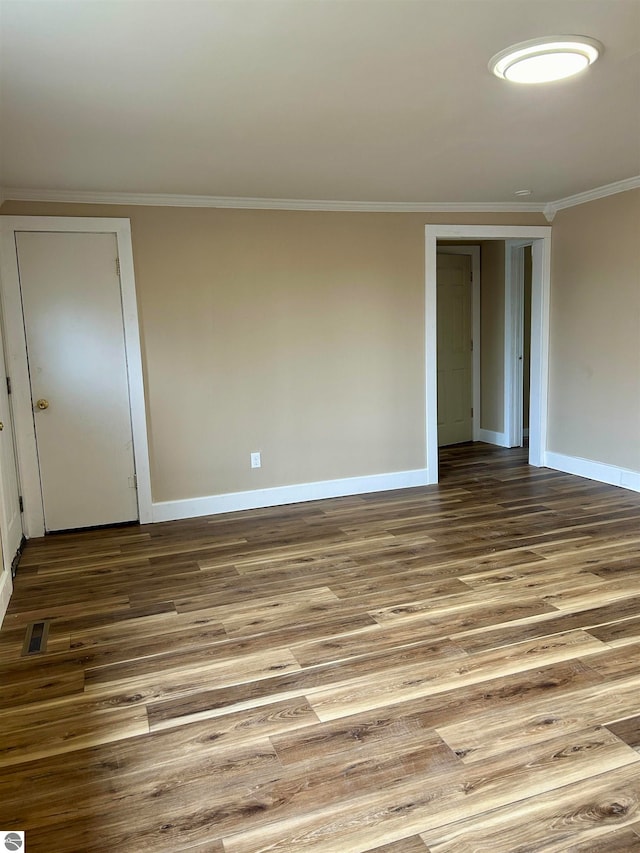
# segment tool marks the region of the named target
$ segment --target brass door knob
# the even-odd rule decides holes
[[[4,426],[3,422],[0,422],[0,430],[1,432],[4,428]]]
[[[45,399],[39,399],[36,403],[37,408],[40,410],[44,410],[48,408],[49,406],[49,402]]]

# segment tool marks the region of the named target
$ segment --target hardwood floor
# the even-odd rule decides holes
[[[0,829],[26,829],[27,851],[206,851],[210,853],[318,853],[450,853],[534,851],[640,851],[640,495],[525,464],[524,453],[475,444],[442,451],[441,485],[156,525],[58,535],[27,543],[14,593],[0,636]],[[50,619],[45,653],[21,656],[28,624]]]

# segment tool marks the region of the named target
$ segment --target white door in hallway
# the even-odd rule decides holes
[[[467,255],[450,255],[438,253],[437,258],[437,363],[438,446],[450,445],[472,440],[473,432],[472,404],[473,396],[472,382],[471,273],[471,258]]]
[[[114,233],[18,232],[16,240],[34,418],[46,531],[52,531],[132,521],[138,518],[134,457],[120,283],[117,265],[117,243]]]

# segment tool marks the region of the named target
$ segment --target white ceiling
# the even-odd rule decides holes
[[[409,202],[515,202],[514,190],[532,188],[531,202],[547,202],[640,174],[640,0],[179,0],[1,0],[1,186],[55,190],[187,194],[242,197]],[[486,68],[491,56],[510,44],[539,36],[576,33],[592,36],[605,44],[605,54],[592,68],[575,78],[540,87],[519,86],[495,79]]]

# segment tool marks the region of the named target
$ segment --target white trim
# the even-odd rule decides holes
[[[546,205],[541,202],[401,202],[307,199],[223,197],[200,195],[113,192],[5,188],[1,189],[5,200],[155,206],[249,209],[378,212],[470,212],[521,213],[526,212],[543,213]]]
[[[202,195],[114,192],[0,187],[0,204],[4,200],[100,204],[247,209],[384,212],[539,213],[543,213],[550,223],[557,211],[614,194],[640,187],[640,176],[635,176],[549,202],[406,202],[271,198],[225,197]]]
[[[517,286],[518,271],[517,241],[505,241],[504,280],[504,352],[503,429],[508,442],[508,446],[516,446],[516,427],[514,415],[514,396],[517,392],[517,385],[518,375],[515,363],[519,335],[518,318],[518,299]]]
[[[13,587],[11,573],[9,570],[0,571],[0,626],[1,626],[8,607],[12,592]]]
[[[545,466],[560,471],[611,485],[618,486],[636,492],[640,492],[640,472],[582,458],[546,451],[545,456]]]
[[[506,433],[501,433],[481,428],[478,433],[478,438],[475,440],[503,447],[510,447],[509,441]]]
[[[19,506],[19,498],[21,489],[15,443],[15,420],[11,397],[7,386],[3,384],[0,390],[0,401],[4,422],[4,431],[2,441],[6,443],[3,449],[2,466],[6,465],[7,470],[3,470],[0,479],[0,548],[1,552],[0,567],[10,572],[24,536],[24,521],[22,512]],[[0,332],[0,377],[9,377],[5,362],[4,336]]]
[[[150,472],[142,366],[130,227],[129,219],[31,216],[0,216],[0,272],[4,318],[4,330],[7,353],[7,369],[13,381],[13,405],[18,464],[24,502],[24,525],[27,538],[44,535],[44,517],[32,407],[15,237],[15,231],[112,233],[116,236],[119,259],[127,367],[138,494],[139,521],[148,524],[152,518]]]
[[[479,441],[481,393],[480,376],[481,330],[480,296],[481,290],[481,275],[480,246],[467,245],[465,246],[443,245],[438,247],[437,252],[441,254],[449,254],[466,255],[471,257],[472,295],[472,407],[473,411],[472,424],[472,436],[474,441]]]
[[[562,198],[544,205],[543,212],[548,221],[552,221],[556,213],[560,210],[579,205],[615,194],[638,188],[640,188],[640,176],[635,176],[629,178],[605,185],[583,192]]]
[[[425,449],[426,467],[429,477],[429,484],[438,483],[438,429],[437,406],[437,237],[427,225],[425,229],[425,316],[424,321],[425,339],[425,417],[426,445]]]
[[[426,469],[413,470],[277,487],[216,495],[187,499],[154,503],[152,508],[153,522],[160,522],[304,502],[329,498],[400,489],[425,485],[429,482]]]
[[[514,226],[502,225],[488,225],[428,224],[424,226],[429,230],[429,234],[437,240],[505,240],[509,239],[520,240],[524,242],[550,237],[551,230],[550,226],[544,226],[518,225]]]
[[[551,233],[550,226],[481,226],[459,225],[425,225],[425,352],[426,418],[426,465],[430,483],[438,482],[437,403],[437,330],[436,313],[437,271],[437,240],[519,240],[532,242],[532,286],[531,399],[529,463],[536,466],[543,466],[543,452],[546,447],[547,421],[549,312]]]
[[[504,388],[504,432],[509,442],[507,446],[512,447],[522,446],[523,442],[522,420],[523,416],[523,392],[524,376],[523,372],[524,344],[524,248],[532,245],[531,241],[511,240],[505,242],[505,337],[504,360],[505,365]]]
[[[539,467],[544,466],[544,455],[547,445],[549,357],[550,291],[551,269],[551,229],[549,226],[547,237],[532,242],[531,318],[530,341],[530,402],[529,425],[529,464]]]

